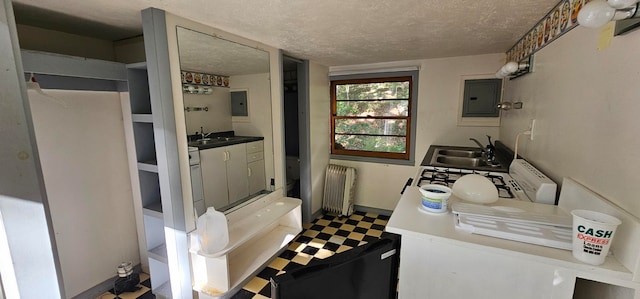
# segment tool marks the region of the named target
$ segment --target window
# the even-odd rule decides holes
[[[417,71],[397,73],[375,74],[337,78],[331,77],[331,99],[332,155],[350,156],[412,161],[413,129],[415,125],[415,103],[413,99],[417,94],[414,84],[417,78]]]

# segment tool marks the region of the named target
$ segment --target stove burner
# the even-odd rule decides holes
[[[416,186],[421,186],[427,184],[435,184],[447,186],[451,188],[456,180],[465,175],[470,174],[476,174],[484,176],[492,182],[497,187],[499,198],[515,198],[510,186],[505,183],[504,177],[498,174],[487,172],[489,171],[483,171],[460,169],[455,169],[431,167],[423,170]]]
[[[435,173],[433,176],[438,179],[445,179],[449,177],[449,175],[445,173]]]
[[[502,185],[496,185],[499,195],[500,198],[513,198],[515,197],[511,191],[512,190],[508,187],[510,186]]]

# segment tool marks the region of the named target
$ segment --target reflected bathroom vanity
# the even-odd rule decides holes
[[[132,177],[132,184],[139,187],[142,200],[144,234],[140,234],[142,251],[147,253],[153,293],[159,298],[193,298],[196,291],[199,298],[228,298],[256,273],[291,240],[301,231],[301,203],[299,199],[285,197],[283,139],[282,125],[282,80],[279,71],[280,52],[276,49],[152,8],[142,10],[146,62],[130,66],[129,79],[131,114],[136,155],[137,176]],[[197,219],[191,179],[194,167],[190,167],[189,148],[193,151],[195,145],[199,150],[205,204],[225,213],[229,229],[229,244],[218,253],[206,255],[199,251],[195,228]],[[231,88],[247,91],[245,104],[249,115],[236,121],[232,118],[230,92]],[[200,131],[200,146],[187,137]],[[185,72],[191,72],[191,82],[185,82]],[[216,160],[217,167],[206,163]]]

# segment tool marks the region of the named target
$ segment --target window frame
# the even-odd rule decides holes
[[[418,89],[418,70],[412,71],[366,73],[348,75],[330,76],[330,126],[331,130],[330,137],[330,157],[333,159],[359,161],[390,164],[409,165],[413,165],[415,160],[415,137],[417,113]],[[406,153],[397,153],[353,150],[339,149],[335,149],[335,123],[336,119],[353,118],[351,117],[337,116],[337,112],[336,85],[347,84],[390,82],[409,81],[408,116],[392,116],[388,117],[380,116],[360,119],[407,119],[406,142]]]

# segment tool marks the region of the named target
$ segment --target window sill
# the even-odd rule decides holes
[[[386,164],[398,165],[409,166],[414,166],[415,162],[413,158],[409,160],[390,159],[384,158],[367,157],[359,156],[341,155],[331,154],[329,159],[340,160],[350,161],[363,162],[373,163]]]

